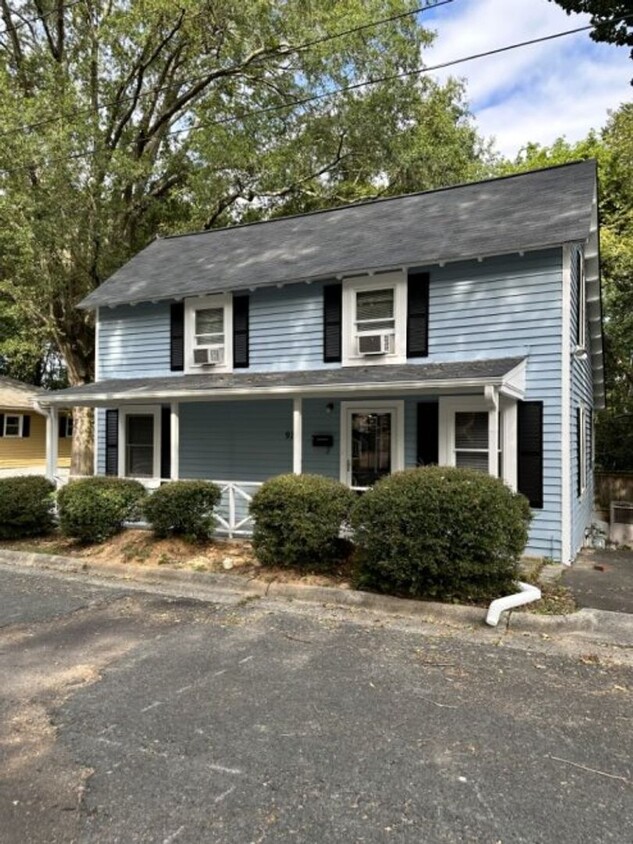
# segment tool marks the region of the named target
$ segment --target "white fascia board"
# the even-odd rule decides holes
[[[344,393],[383,395],[389,393],[405,393],[410,394],[460,391],[465,390],[483,390],[487,386],[497,386],[505,393],[511,388],[504,382],[505,376],[471,379],[445,379],[380,383],[360,383],[355,382],[340,384],[299,385],[255,388],[251,387],[220,389],[194,392],[180,389],[149,391],[145,393],[135,392],[117,392],[94,394],[84,397],[78,396],[73,399],[54,398],[48,401],[46,406],[107,406],[113,403],[139,403],[174,400],[190,402],[236,399],[278,398],[299,396],[310,397],[326,396]]]

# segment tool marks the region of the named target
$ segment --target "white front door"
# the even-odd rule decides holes
[[[341,481],[354,488],[366,488],[371,486],[382,477],[404,468],[404,451],[402,402],[366,404],[343,402],[342,406],[341,469]]]

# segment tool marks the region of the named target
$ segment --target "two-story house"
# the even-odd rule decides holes
[[[362,490],[387,473],[431,463],[469,467],[500,477],[529,498],[534,514],[527,553],[570,562],[582,544],[592,511],[592,414],[604,401],[595,163],[588,161],[507,177],[263,222],[159,239],[148,246],[80,304],[96,311],[96,383],[47,395],[53,443],[58,408],[80,405],[96,407],[96,472],[147,479],[205,478],[223,482],[223,528],[239,535],[249,531],[247,499],[263,480],[287,472],[323,474]]]

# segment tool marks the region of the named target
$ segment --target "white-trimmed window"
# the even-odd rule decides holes
[[[159,406],[129,406],[119,410],[119,440],[118,473],[121,477],[144,478],[160,478],[160,433],[161,410]]]
[[[404,361],[406,357],[406,275],[401,272],[390,272],[376,275],[345,279],[343,283],[343,365],[390,364]]]
[[[585,406],[581,404],[578,409],[577,420],[578,418],[578,459],[579,463],[578,470],[578,491],[579,495],[583,494],[587,487],[587,414]]]
[[[577,250],[577,264],[576,266],[577,278],[578,316],[577,334],[576,338],[578,347],[583,349],[586,348],[586,291],[585,262],[584,255],[581,249]]]
[[[23,415],[11,414],[6,414],[4,417],[4,425],[3,436],[9,438],[18,438],[23,436]]]
[[[222,294],[185,300],[185,346],[186,352],[185,371],[192,373],[213,372],[220,371],[224,372],[232,370],[232,296]]]

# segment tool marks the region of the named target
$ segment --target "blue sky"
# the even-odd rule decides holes
[[[633,62],[629,57],[630,48],[592,42],[587,31],[577,34],[462,64],[434,74],[440,81],[454,75],[465,80],[467,96],[480,132],[487,137],[495,136],[497,150],[512,158],[528,140],[548,145],[563,134],[570,141],[580,140],[592,128],[600,129],[607,120],[607,111],[633,99],[633,87],[629,84],[633,74]],[[446,6],[421,14],[421,22],[437,33],[434,46],[424,51],[424,64],[432,65],[471,54],[577,27],[589,22],[589,15],[568,15],[556,3],[545,0],[454,0]]]

